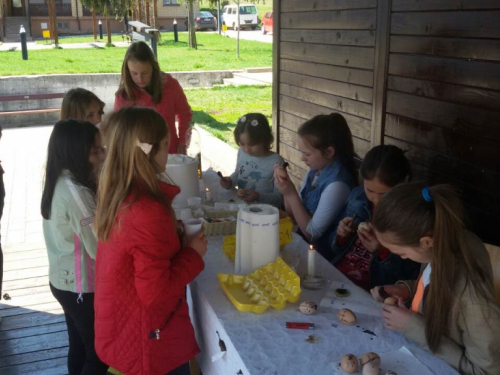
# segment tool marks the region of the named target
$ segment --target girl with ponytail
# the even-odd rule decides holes
[[[379,242],[395,254],[423,264],[423,271],[417,281],[401,281],[394,285],[384,285],[385,291],[399,299],[396,306],[382,304],[382,314],[387,329],[399,332],[445,360],[461,374],[487,375],[500,374],[500,308],[496,303],[493,288],[492,268],[487,251],[479,238],[465,229],[461,202],[455,189],[447,185],[425,186],[422,182],[397,185],[386,194],[375,211],[373,225]],[[379,286],[370,290],[374,298],[383,302]],[[411,300],[411,310],[405,307],[404,300]]]

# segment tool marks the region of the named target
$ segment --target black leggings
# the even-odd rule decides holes
[[[82,299],[78,304],[78,294],[72,292],[59,290],[50,283],[50,288],[53,295],[61,305],[65,314],[65,318],[67,326],[69,339],[68,364],[68,371],[70,375],[106,375],[108,366],[99,359],[95,351],[94,344],[94,293],[82,293]]]

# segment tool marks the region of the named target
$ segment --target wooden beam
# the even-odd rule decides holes
[[[378,2],[375,54],[374,86],[373,90],[374,94],[373,100],[372,115],[371,140],[371,147],[383,144],[386,98],[387,74],[388,69],[389,47],[390,25],[392,0]]]
[[[279,125],[280,103],[279,99],[280,93],[280,58],[281,60],[280,51],[280,26],[281,0],[273,0],[273,17],[274,21],[273,30],[273,67],[272,71],[273,75],[272,82],[273,82],[272,93],[272,127],[274,135],[273,149],[279,154],[280,153],[279,146]]]

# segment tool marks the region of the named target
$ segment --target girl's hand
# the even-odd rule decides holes
[[[206,254],[208,242],[204,232],[204,229],[201,229],[201,230],[192,236],[190,236],[187,240],[187,246],[193,248],[202,257]]]
[[[260,195],[257,191],[250,189],[244,189],[245,195],[240,198],[245,201],[247,203],[251,203],[259,200]]]
[[[275,163],[274,168],[274,172],[273,177],[277,183],[283,183],[284,181],[289,180],[289,177],[287,172],[284,166],[279,163]]]
[[[370,229],[369,231],[363,228],[358,228],[357,233],[363,245],[366,249],[372,253],[376,252],[380,246],[380,244],[372,229],[372,227],[370,223],[369,222]]]
[[[337,235],[345,238],[348,237],[354,232],[355,228],[355,224],[352,217],[346,217],[340,221],[337,230]]]
[[[290,179],[286,170],[282,166],[278,164],[279,165],[275,165],[274,172],[274,179],[276,188],[282,193],[285,198],[288,195],[295,194],[296,190],[293,183]]]
[[[179,142],[177,149],[177,153],[180,154],[186,155],[187,152],[187,148],[185,144],[180,144]]]
[[[402,332],[405,328],[413,312],[406,307],[402,298],[400,297],[398,300],[398,306],[393,306],[386,304],[382,304],[382,316],[384,320],[385,325],[387,329],[393,331]]]
[[[232,181],[230,177],[222,177],[220,180],[220,184],[223,188],[228,189],[230,189],[232,185]]]
[[[410,296],[410,292],[408,288],[405,284],[397,284],[395,285],[387,285],[383,286],[385,291],[391,296],[405,300],[407,300]],[[383,302],[385,298],[381,297],[379,293],[381,286],[378,286],[371,289],[370,292],[373,298],[378,301]]]

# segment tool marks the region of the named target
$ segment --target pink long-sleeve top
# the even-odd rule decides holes
[[[183,90],[178,81],[169,74],[163,72],[162,77],[163,84],[162,87],[162,100],[158,103],[154,103],[152,96],[147,91],[139,89],[133,89],[137,100],[133,101],[127,101],[119,91],[115,97],[114,110],[116,111],[124,107],[139,106],[153,108],[163,116],[170,130],[170,144],[169,153],[177,153],[178,144],[185,144],[185,140],[186,132],[192,119],[191,109]],[[175,123],[176,117],[178,122],[178,131],[176,128]]]

